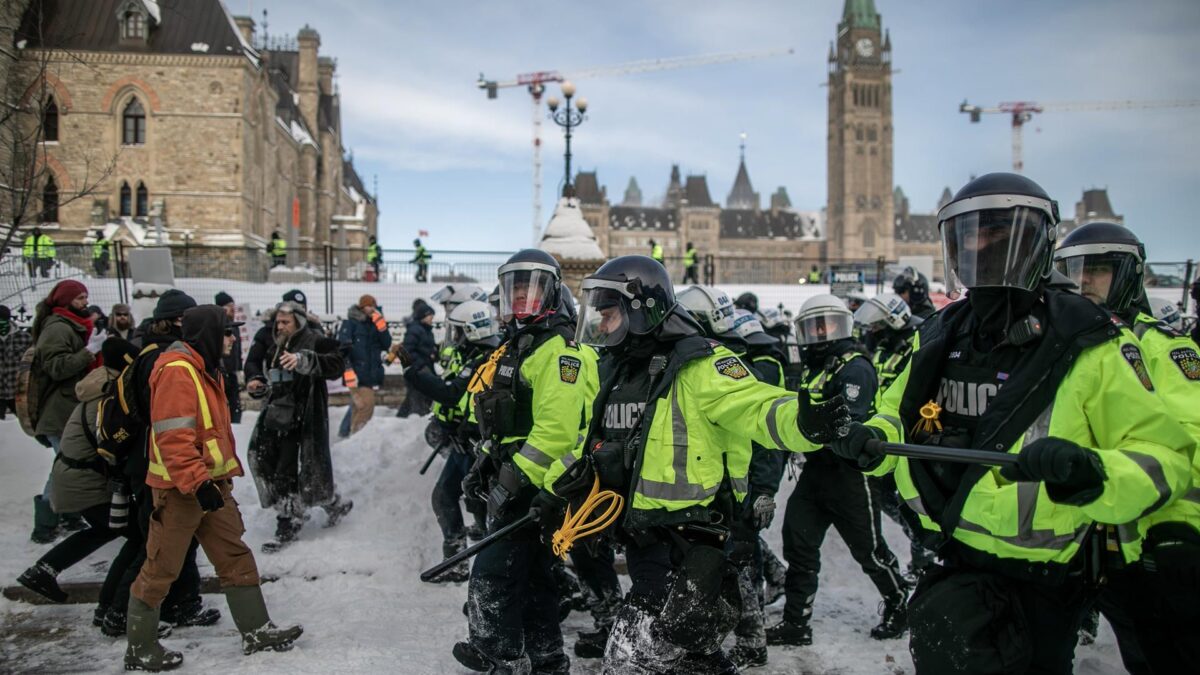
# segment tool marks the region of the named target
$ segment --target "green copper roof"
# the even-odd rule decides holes
[[[843,25],[850,28],[880,28],[877,11],[873,0],[845,0],[842,21]]]

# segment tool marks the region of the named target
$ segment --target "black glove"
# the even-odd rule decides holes
[[[756,530],[762,530],[768,528],[773,520],[777,506],[773,497],[766,494],[750,494],[743,503],[743,517],[748,526]]]
[[[224,506],[225,502],[219,489],[212,480],[206,480],[196,490],[195,495],[198,502],[204,512],[213,512],[219,510]]]
[[[539,538],[549,547],[552,543],[553,535],[563,524],[568,502],[560,497],[546,490],[541,490],[533,499],[531,505],[531,512],[536,511],[538,523],[541,533]]]
[[[486,502],[488,490],[487,486],[493,464],[489,456],[481,452],[462,482],[462,487],[465,499],[481,505]]]
[[[863,471],[869,471],[877,467],[883,460],[884,454],[878,442],[884,440],[884,435],[882,431],[857,422],[849,424],[845,435],[832,441],[830,448],[838,456],[850,462],[856,467]]]
[[[812,443],[827,444],[838,437],[839,429],[850,424],[851,420],[850,413],[841,395],[837,395],[822,403],[813,403],[808,392],[800,392],[797,397],[798,403],[797,425],[801,433]]]
[[[1017,456],[1017,465],[1008,465],[1001,468],[1001,476],[1014,481],[1040,481],[1045,483],[1048,497],[1053,501],[1078,506],[1087,504],[1098,498],[1103,491],[1105,476],[1100,459],[1095,452],[1062,438],[1047,437],[1036,440],[1024,447]]]

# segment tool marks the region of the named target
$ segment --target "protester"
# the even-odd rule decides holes
[[[232,424],[240,424],[242,411],[238,373],[241,369],[242,359],[242,351],[240,330],[232,347],[228,354],[223,355],[221,367],[227,403],[230,411]],[[233,297],[223,291],[216,294],[214,303],[225,311],[226,316],[231,323],[235,321],[237,307]]]
[[[234,434],[224,405],[220,371],[221,357],[231,350],[235,332],[223,309],[211,304],[186,310],[182,322],[183,340],[170,346],[157,360],[150,385],[153,428],[151,461],[146,482],[152,487],[156,517],[152,520],[146,547],[156,553],[147,559],[132,589],[128,612],[128,645],[125,656],[125,668],[154,671],[173,669],[183,663],[182,653],[166,650],[157,640],[158,609],[180,569],[193,536],[199,539],[221,582],[234,621],[241,635],[244,654],[270,649],[277,651],[289,649],[304,630],[298,625],[280,629],[269,619],[253,554],[242,540],[244,525],[232,493],[232,478],[245,475],[235,452]]]
[[[35,343],[35,352],[30,374],[31,381],[35,383],[38,400],[30,402],[30,409],[36,413],[35,438],[58,454],[64,428],[78,401],[75,395],[75,386],[90,371],[99,365],[99,354],[105,335],[96,333],[88,316],[88,289],[76,280],[65,280],[56,284],[47,297],[37,306],[32,332]],[[48,543],[54,540],[60,519],[50,506],[51,483],[48,477],[41,495],[35,496],[33,542]],[[63,526],[78,528],[83,524],[77,515],[65,514]]]
[[[338,434],[342,438],[346,438],[362,429],[373,415],[375,404],[375,388],[383,385],[384,375],[381,355],[391,347],[392,337],[374,296],[365,293],[356,305],[350,307],[339,331],[338,338],[346,361],[345,382],[350,389],[351,403],[341,423]]]
[[[435,310],[421,299],[414,301],[413,312],[405,324],[405,333],[400,348],[406,352],[411,362],[407,367],[419,370],[427,369],[433,371],[438,358],[438,351],[432,328]],[[418,391],[409,389],[406,393],[406,397],[397,411],[397,417],[407,417],[413,414],[422,417],[429,413],[431,406],[429,399]]]
[[[135,322],[129,305],[122,303],[115,303],[110,310],[109,320],[106,329],[109,337],[115,337],[130,341],[133,339]]]
[[[250,440],[249,460],[263,508],[274,508],[278,513],[275,538],[262,546],[265,553],[275,552],[296,540],[309,507],[320,506],[328,513],[327,526],[335,525],[353,506],[352,500],[342,500],[335,489],[330,452],[328,421],[328,395],[325,382],[343,376],[344,364],[337,341],[323,336],[317,318],[295,303],[281,302],[274,312],[275,346],[265,363],[266,373],[248,379],[247,390],[253,396],[266,398]]]
[[[18,371],[20,362],[25,352],[33,343],[33,339],[28,329],[15,324],[9,307],[0,304],[0,420],[6,419],[7,412],[17,413],[15,403]]]

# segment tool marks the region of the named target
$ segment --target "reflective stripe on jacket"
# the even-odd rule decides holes
[[[56,259],[56,248],[53,239],[45,234],[43,234],[36,238],[32,235],[29,235],[24,239],[22,253],[23,257],[27,258]]]
[[[287,243],[285,239],[280,238],[271,240],[271,246],[270,255],[275,256],[282,256],[286,255]]]
[[[697,251],[694,249],[687,249],[684,254],[683,262],[685,267],[690,267],[695,266],[696,262]]]
[[[156,360],[150,381],[151,423],[149,468],[146,478],[148,486],[166,489],[174,488],[191,495],[203,481],[244,475],[238,459],[222,382],[204,371],[203,358],[184,342],[175,342]]]
[[[976,482],[966,499],[952,536],[959,544],[1002,559],[1065,564],[1074,559],[1093,522],[1119,524],[1134,521],[1184,493],[1189,483],[1189,458],[1195,441],[1169,415],[1156,394],[1146,389],[1123,352],[1137,347],[1133,335],[1126,330],[1118,337],[1082,350],[1060,383],[1049,406],[1006,452],[1016,453],[1027,444],[1046,435],[1066,439],[1097,452],[1106,477],[1102,494],[1092,502],[1079,506],[1051,501],[1043,483],[1013,483],[1000,476],[999,468],[991,468]],[[865,424],[884,431],[889,442],[903,442],[914,420],[901,420],[900,408],[921,343],[919,334],[914,341],[914,356],[879,402],[877,414]],[[917,513],[922,528],[939,533],[942,527],[931,518],[910,471],[909,459],[889,455],[871,474],[880,476],[894,471],[899,495]]]

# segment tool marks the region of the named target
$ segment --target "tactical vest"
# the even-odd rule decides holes
[[[519,331],[502,346],[503,352],[497,362],[490,384],[475,396],[476,416],[482,438],[493,441],[495,448],[505,439],[526,438],[533,429],[532,390],[521,382],[520,370],[524,360],[535,352],[540,346],[556,336],[560,336],[569,343],[573,342],[575,332],[568,319],[555,316],[547,325],[535,327],[541,329],[534,332],[532,327]]]

